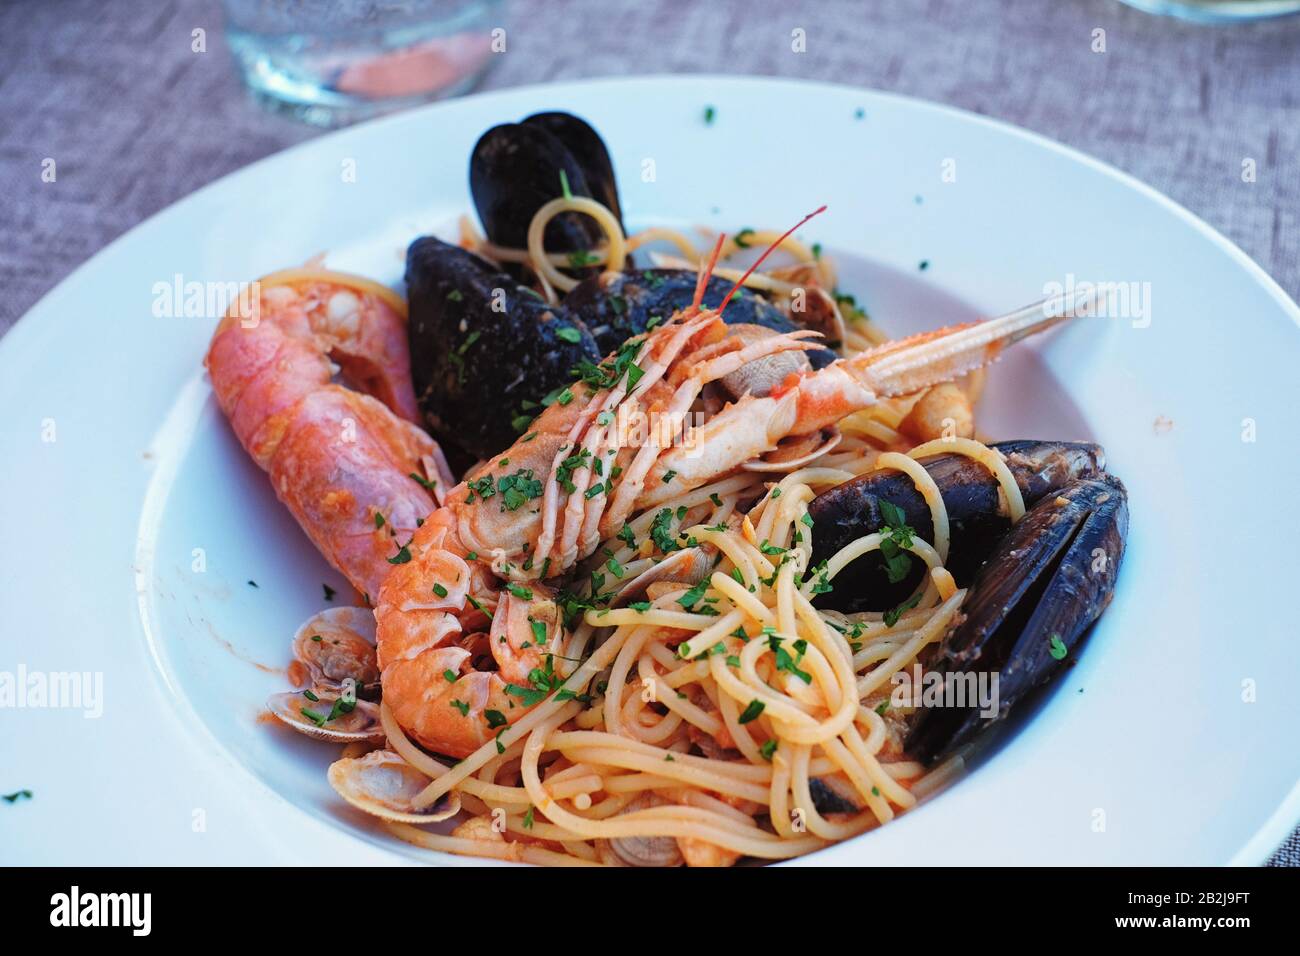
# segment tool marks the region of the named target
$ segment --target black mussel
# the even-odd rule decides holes
[[[842,779],[809,777],[809,789],[815,810],[822,816],[856,814],[861,812],[851,785]]]
[[[813,522],[814,563],[827,559],[849,543],[886,525],[879,506],[882,499],[902,510],[907,523],[923,539],[933,542],[931,511],[911,479],[903,473],[888,470],[868,473],[824,492],[808,505]],[[969,457],[954,453],[927,457],[920,461],[937,483],[948,513],[950,529],[949,555],[945,565],[961,585],[966,585],[1008,529],[1011,522],[999,509],[999,486],[988,470]],[[1018,440],[1001,442],[991,446],[1002,452],[1028,507],[1080,478],[1094,477],[1104,469],[1104,453],[1098,444]],[[818,597],[818,606],[849,612],[892,608],[911,594],[923,572],[919,561],[913,562],[912,575],[891,584],[881,554],[872,551],[848,565],[836,577],[831,591]]]
[[[678,269],[645,269],[598,275],[586,279],[568,293],[563,303],[593,332],[603,353],[615,351],[625,340],[692,304],[697,280],[697,272]],[[733,298],[724,314],[726,324],[758,325],[780,332],[790,332],[798,328],[782,311],[761,295],[742,289]],[[717,308],[733,286],[731,282],[713,277],[706,287],[702,304],[709,308]],[[818,349],[806,353],[814,368],[822,368],[838,357],[828,349]]]
[[[413,241],[407,252],[406,279],[410,309],[408,332],[414,385],[426,426],[440,439],[473,458],[485,458],[504,450],[517,439],[520,425],[540,411],[537,403],[546,395],[573,382],[572,368],[581,360],[597,361],[604,355],[583,323],[562,308],[551,307],[534,291],[495,269],[480,257],[430,236]]]
[[[590,196],[610,209],[621,222],[621,209],[613,165],[604,142],[594,128],[580,118],[566,112],[544,112],[527,117],[522,124],[543,128],[562,142],[581,168]]]
[[[585,122],[569,113],[540,113],[519,123],[497,125],[482,134],[470,157],[470,187],[475,205],[488,238],[497,245],[513,248],[525,248],[528,228],[536,212],[546,203],[562,195],[561,171],[572,195],[595,198],[621,219],[616,183],[609,155],[598,134]],[[555,252],[586,251],[596,246],[604,237],[593,219],[576,214],[565,214],[550,220],[545,236],[546,249]]]
[[[997,674],[996,716],[983,716],[979,706],[922,707],[908,735],[906,750],[919,759],[932,761],[963,745],[990,722],[1003,718],[1016,703],[1059,671],[1071,651],[1109,604],[1124,551],[1128,522],[1127,495],[1122,482],[1106,473],[1096,478],[1079,480],[1041,501],[1006,535],[979,571],[963,608],[963,621],[946,637],[930,667],[946,674]]]

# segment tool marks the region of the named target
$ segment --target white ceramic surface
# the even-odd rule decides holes
[[[199,363],[217,317],[161,318],[153,315],[156,283],[242,281],[327,251],[329,264],[398,283],[405,243],[469,210],[465,168],[471,144],[485,127],[545,108],[570,109],[593,121],[612,149],[630,222],[782,227],[825,201],[832,208],[803,234],[844,257],[844,282],[889,329],[905,332],[1021,306],[1065,278],[1149,283],[1150,319],[1085,320],[1013,352],[994,372],[979,423],[993,436],[1098,439],[1131,492],[1132,530],[1115,601],[1057,688],[1006,744],[952,790],[887,827],[812,857],[810,863],[1253,863],[1262,860],[1300,816],[1296,626],[1275,609],[1287,590],[1297,522],[1286,500],[1296,463],[1293,389],[1300,348],[1297,307],[1241,252],[1181,208],[1110,168],[1026,133],[947,108],[848,88],[741,78],[671,77],[528,88],[466,98],[355,127],[274,156],[196,193],[113,243],[42,300],[0,343],[0,528],[0,671],[102,673],[102,716],[71,709],[0,709],[0,793],[29,787],[34,798],[0,806],[0,863],[358,863],[434,859],[390,840],[335,797],[323,778],[332,751],[258,719],[266,694],[284,688],[289,639],[300,621],[323,605],[322,582],[348,593],[275,500],[265,476],[245,458],[213,402]],[[1253,419],[1257,441],[1243,441],[1243,419]]]

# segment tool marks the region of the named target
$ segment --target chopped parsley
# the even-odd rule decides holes
[[[437,481],[428,479],[412,471],[408,476],[418,483],[427,491],[432,493],[437,485]]]
[[[690,611],[694,610],[696,605],[703,597],[709,586],[707,579],[693,586],[680,597],[677,601],[685,610]]]
[[[765,709],[765,704],[757,699],[753,699],[747,706],[738,719],[739,724],[746,724],[756,719],[762,714]]]
[[[657,512],[652,522],[650,533],[651,538],[654,543],[662,552],[667,553],[677,549],[676,538],[671,532],[673,513],[671,509],[665,508]]]
[[[886,573],[890,583],[897,584],[906,578],[912,567],[911,555],[905,550],[913,546],[914,529],[906,525],[906,517],[902,510],[890,502],[880,498],[878,505],[884,525],[879,532],[882,536],[880,552],[885,564]]]
[[[773,635],[768,637],[768,646],[774,653],[778,670],[785,671],[792,674],[807,684],[811,684],[812,678],[808,672],[801,670],[798,666],[807,650],[807,642],[801,639],[796,641],[792,645],[796,652],[797,657],[793,657],[783,648],[783,638]]]
[[[896,625],[902,614],[906,611],[916,607],[922,594],[918,593],[910,599],[889,610],[884,613],[883,620],[887,627],[891,628]]]
[[[499,478],[496,484],[497,490],[501,495],[504,510],[515,511],[528,501],[541,497],[543,493],[543,483],[535,477],[533,470],[521,468],[512,474]]]
[[[547,627],[545,622],[536,620],[530,618],[529,622],[534,641],[538,645],[544,645],[547,640]]]
[[[566,326],[558,329],[556,332],[557,337],[566,342],[573,343],[577,343],[581,341],[581,333],[577,328],[570,326]]]

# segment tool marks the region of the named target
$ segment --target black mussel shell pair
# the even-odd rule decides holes
[[[652,268],[599,275],[593,269],[556,307],[547,304],[510,269],[499,270],[476,255],[432,237],[422,237],[408,248],[406,278],[410,310],[409,334],[413,379],[425,424],[463,465],[509,448],[548,397],[564,391],[582,363],[598,363],[629,339],[691,304],[696,284],[695,271]],[[529,224],[539,208],[562,194],[560,171],[572,195],[594,197],[622,219],[612,162],[599,136],[583,119],[551,111],[489,129],[478,141],[470,160],[470,185],[487,237],[498,246],[524,248]],[[797,328],[781,310],[759,295],[741,289],[729,306],[724,319],[730,324],[755,324],[786,333]],[[579,251],[594,248],[603,238],[593,220],[568,213],[550,220],[546,237],[548,251]],[[732,284],[715,278],[705,287],[705,307],[718,307]],[[834,360],[834,353],[824,349],[807,353],[815,368]]]

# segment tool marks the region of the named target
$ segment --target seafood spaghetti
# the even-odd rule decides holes
[[[411,355],[397,338],[405,304],[360,279],[310,270],[280,273],[262,289],[260,332],[223,321],[207,360],[218,396],[240,437],[319,548],[364,594],[367,608],[330,607],[305,623],[293,641],[295,691],[272,697],[268,709],[293,729],[345,747],[328,774],[335,791],[405,841],[431,850],[547,865],[723,865],[797,857],[887,823],[957,776],[980,724],[968,707],[935,714],[896,690],[903,673],[1002,671],[1002,711],[1045,679],[1108,603],[1127,522],[1124,494],[1096,446],[1055,442],[986,443],[973,437],[984,366],[1005,346],[1065,318],[1043,306],[893,342],[837,289],[832,261],[790,231],[717,235],[707,256],[676,229],[625,233],[612,184],[602,189],[589,127],[567,114],[544,114],[484,136],[515,136],[559,165],[558,192],[509,229],[483,212],[488,236],[461,222],[461,248],[421,238],[408,255]],[[515,430],[455,481],[438,445],[416,425],[416,403],[437,436],[464,375],[475,342],[522,315],[558,355],[605,337],[616,346],[597,361],[581,357]],[[423,374],[417,340],[434,323],[457,333],[451,377]],[[1097,553],[1114,555],[1061,613],[1059,577]],[[603,234],[575,233],[586,248],[549,251],[548,237],[580,216]],[[1007,620],[1036,579],[1041,602],[1018,632]],[[658,242],[676,250],[639,274],[629,258]],[[339,441],[328,434],[349,414],[362,433]],[[765,249],[745,267],[726,263],[760,243]],[[589,317],[612,314],[626,336]],[[731,285],[705,304],[718,277]],[[779,251],[787,263],[760,270]]]

